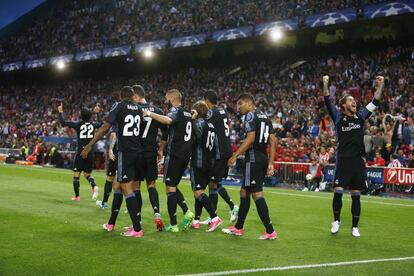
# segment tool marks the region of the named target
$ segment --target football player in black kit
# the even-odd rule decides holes
[[[84,160],[80,155],[83,148],[91,141],[95,134],[95,130],[101,126],[102,124],[98,115],[98,122],[89,122],[92,116],[92,112],[86,108],[82,108],[81,113],[81,120],[76,122],[70,121],[66,121],[64,117],[63,110],[63,102],[58,106],[59,118],[60,122],[62,126],[66,126],[75,129],[77,136],[77,151],[74,162],[73,167],[74,174],[73,175],[73,187],[75,195],[72,200],[76,201],[80,201],[79,189],[80,187],[80,173],[83,171],[85,177],[90,184],[92,188],[92,199],[96,200],[98,196],[98,188],[92,175],[91,174],[93,166],[94,156],[92,151]],[[98,114],[100,110],[98,106],[94,107],[94,112]]]
[[[181,106],[182,94],[176,89],[171,89],[166,92],[165,97],[165,103],[171,106],[169,113],[165,116],[146,110],[143,114],[165,125],[169,125],[168,140],[164,164],[164,181],[166,185],[167,193],[167,206],[170,219],[170,224],[163,229],[167,232],[178,232],[179,230],[177,223],[176,213],[177,203],[182,208],[184,215],[182,226],[184,230],[188,228],[194,218],[194,214],[189,209],[184,199],[183,195],[177,187],[188,165],[191,155],[193,141],[192,140],[193,135],[192,128],[192,120],[191,113],[186,110]]]
[[[361,209],[360,197],[361,191],[366,184],[366,172],[365,161],[363,158],[365,154],[363,136],[364,138],[364,127],[365,121],[375,110],[379,104],[381,99],[384,82],[383,76],[376,76],[376,90],[373,101],[357,113],[357,105],[353,96],[349,95],[343,96],[339,101],[339,111],[331,102],[328,88],[329,80],[329,76],[323,76],[323,83],[324,100],[330,117],[334,121],[337,140],[337,157],[335,174],[334,179],[334,195],[332,207],[333,207],[334,221],[331,226],[331,234],[337,234],[341,226],[340,216],[342,205],[342,197],[344,188],[351,190],[352,206],[351,205],[352,219],[352,224],[351,235],[355,237],[360,237],[358,225]]]
[[[218,228],[221,225],[222,221],[217,215],[211,199],[203,192],[209,183],[211,178],[213,165],[214,167],[216,132],[214,126],[207,121],[208,107],[204,101],[197,101],[192,107],[192,118],[196,121],[193,121],[193,130],[194,138],[191,162],[191,181],[195,199],[195,208],[196,216],[201,214],[201,209],[204,207],[210,215],[211,220],[207,232],[211,232]],[[192,228],[198,229],[199,225],[195,224],[193,220]]]
[[[228,205],[230,209],[230,223],[234,223],[237,219],[238,211],[238,206],[234,204],[225,187],[221,185],[222,179],[227,177],[228,173],[227,161],[232,155],[230,136],[230,130],[228,117],[225,110],[217,106],[217,93],[213,90],[207,90],[204,94],[204,100],[210,110],[207,119],[215,128],[217,133],[215,160],[213,169],[213,173],[211,181],[209,185],[209,196],[216,210],[217,210],[218,196],[219,194]],[[210,219],[205,222],[201,222],[201,224],[206,224]],[[196,223],[197,221],[197,211],[196,213]]]
[[[244,128],[246,135],[241,145],[228,161],[228,166],[233,167],[239,155],[245,154],[242,184],[240,192],[240,207],[237,221],[235,225],[222,230],[224,233],[239,236],[244,234],[243,226],[250,207],[250,194],[253,198],[260,218],[267,231],[259,237],[259,239],[268,240],[272,240],[276,238],[277,234],[272,225],[269,215],[269,211],[263,193],[263,185],[266,174],[273,175],[274,170],[273,165],[276,143],[276,139],[270,119],[255,107],[255,98],[250,94],[241,94],[238,99],[238,107],[240,114],[245,115]],[[267,154],[267,148],[269,144],[269,158]]]
[[[109,207],[107,203],[112,190],[112,186],[116,175],[117,163],[117,158],[116,135],[117,129],[115,128],[111,128],[109,132],[109,137],[108,160],[107,169],[106,173],[107,175],[104,187],[104,192],[103,199],[102,201],[98,200],[97,199],[96,204],[99,208],[103,209],[107,209]]]
[[[140,188],[140,182],[146,180],[149,197],[154,213],[154,221],[159,232],[162,231],[164,226],[160,213],[159,198],[155,185],[158,177],[158,162],[162,159],[164,148],[167,142],[168,134],[168,127],[149,117],[145,117],[141,123],[141,139],[143,146],[143,155],[142,162],[140,166],[142,170],[142,174],[138,182],[136,182],[136,188],[135,193],[137,197],[141,197]],[[133,85],[134,93],[138,95],[140,99],[139,105],[141,106],[144,112],[148,111],[163,115],[161,109],[147,103],[145,97],[145,89],[140,85]],[[157,142],[159,129],[161,131],[162,135],[159,147]]]
[[[81,154],[83,158],[87,157],[94,144],[106,134],[112,125],[118,127],[117,139],[118,137],[118,158],[117,179],[120,183],[119,187],[114,186],[114,199],[112,208],[113,210],[109,223],[103,225],[105,230],[110,231],[114,230],[115,221],[122,203],[122,198],[121,189],[124,196],[133,227],[122,233],[123,236],[142,238],[143,234],[143,230],[141,226],[141,214],[138,207],[143,203],[136,197],[134,192],[135,188],[134,181],[140,180],[140,158],[142,158],[142,154],[141,131],[140,126],[143,119],[143,115],[141,107],[137,104],[140,100],[139,96],[135,94],[131,87],[122,87],[121,94],[122,101],[114,104],[111,108],[107,122],[98,130],[95,136],[84,149]]]

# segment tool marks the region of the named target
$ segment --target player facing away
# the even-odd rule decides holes
[[[94,137],[95,131],[98,128],[102,125],[98,116],[98,122],[90,122],[92,116],[92,112],[86,108],[82,108],[81,113],[81,120],[76,122],[70,121],[66,121],[64,116],[63,109],[63,102],[58,106],[59,118],[60,122],[62,126],[66,126],[72,128],[76,131],[77,135],[77,151],[74,162],[73,167],[74,174],[73,175],[73,187],[75,195],[71,200],[80,201],[80,196],[79,192],[80,184],[80,173],[83,171],[85,177],[90,184],[92,189],[92,199],[96,200],[98,196],[98,188],[92,175],[91,175],[93,166],[94,156],[92,150],[84,160],[80,155],[82,150],[92,139]],[[97,106],[94,108],[94,112],[98,114],[100,112],[100,108]]]
[[[140,158],[142,158],[142,147],[140,133],[140,125],[143,118],[142,108],[137,104],[140,100],[131,87],[123,87],[121,91],[121,97],[122,101],[114,104],[109,112],[108,121],[104,123],[102,127],[98,130],[95,136],[84,149],[81,154],[83,158],[87,157],[94,144],[106,134],[112,125],[118,128],[117,136],[118,140],[118,157],[117,180],[121,183],[120,187],[125,198],[129,215],[131,219],[133,227],[122,233],[123,236],[134,237],[139,238],[143,236],[143,230],[141,226],[141,215],[139,211],[139,207],[143,203],[135,196],[134,189],[134,181],[139,180],[140,175]],[[113,209],[118,211],[122,202],[122,197],[119,190],[114,186],[114,196]],[[113,231],[114,224],[109,223],[104,225],[104,229],[108,231]],[[120,200],[121,203],[115,202]]]
[[[237,219],[238,211],[239,210],[238,206],[234,204],[225,187],[221,185],[222,179],[228,177],[228,169],[227,164],[228,160],[232,155],[230,136],[230,128],[227,113],[224,109],[217,107],[217,93],[213,90],[207,90],[204,94],[204,100],[210,110],[207,118],[208,122],[212,124],[216,130],[217,136],[215,147],[216,148],[214,167],[212,168],[213,174],[209,187],[209,196],[216,210],[217,210],[218,200],[218,195],[220,195],[228,205],[230,209],[230,223],[234,223]]]
[[[222,221],[217,215],[211,199],[203,192],[209,183],[211,178],[213,165],[214,167],[216,132],[214,126],[207,121],[208,107],[204,101],[197,101],[192,107],[192,118],[196,121],[193,121],[193,130],[194,140],[192,149],[191,168],[191,181],[195,199],[195,207],[196,219],[191,223],[192,228],[197,229],[200,227],[199,220],[203,206],[208,213],[211,219],[207,232],[211,232],[218,228],[221,225]]]
[[[136,182],[136,188],[135,193],[137,197],[141,197],[140,186],[140,182],[146,180],[147,188],[154,215],[154,221],[159,232],[162,231],[164,226],[160,213],[159,196],[156,187],[156,181],[158,177],[158,162],[162,159],[164,148],[167,142],[168,134],[168,127],[149,117],[144,117],[141,123],[141,139],[143,147],[143,157],[140,165],[142,172],[138,182]],[[135,95],[136,93],[140,99],[139,105],[140,105],[144,112],[148,111],[163,115],[161,109],[147,103],[145,97],[145,89],[140,85],[134,85],[133,87]],[[161,141],[159,147],[157,141],[159,130],[162,134]]]
[[[334,194],[332,206],[334,217],[334,221],[331,226],[331,234],[337,234],[341,226],[340,216],[342,205],[342,197],[344,188],[351,190],[352,206],[351,205],[352,221],[352,228],[351,233],[355,238],[360,236],[358,226],[361,210],[360,195],[362,190],[366,184],[366,171],[365,162],[363,158],[365,154],[363,137],[364,135],[364,125],[365,121],[374,111],[380,102],[384,82],[384,78],[381,76],[376,77],[376,90],[373,101],[357,113],[357,105],[355,99],[350,95],[346,95],[339,100],[339,111],[332,103],[329,96],[328,83],[329,85],[329,76],[323,76],[323,83],[324,99],[329,115],[335,124],[335,128],[337,139],[337,157],[335,174],[334,179]]]
[[[259,237],[259,239],[268,240],[276,239],[277,234],[272,225],[269,215],[269,211],[263,193],[263,185],[266,174],[273,175],[274,170],[273,165],[276,143],[276,139],[271,122],[266,115],[257,109],[255,105],[255,98],[250,94],[241,94],[238,99],[238,107],[240,114],[245,115],[244,130],[246,134],[244,141],[228,161],[228,166],[233,167],[239,155],[244,154],[244,164],[242,184],[240,192],[240,207],[237,221],[235,225],[222,230],[224,233],[233,235],[242,236],[244,233],[243,227],[250,207],[250,195],[255,200],[255,204],[260,218],[265,226],[266,232]],[[269,144],[269,158],[267,154],[267,148]]]
[[[102,209],[107,209],[108,207],[108,203],[107,203],[112,190],[112,186],[116,175],[117,163],[117,153],[116,138],[116,134],[117,130],[116,127],[112,127],[109,132],[110,132],[109,139],[108,158],[106,174],[107,175],[104,187],[104,191],[103,200],[101,201],[97,200],[96,203],[97,206]]]
[[[165,226],[164,231],[171,232],[178,232],[179,230],[177,223],[176,213],[177,203],[182,208],[184,215],[182,226],[184,230],[188,228],[194,218],[194,214],[189,209],[184,199],[183,195],[177,187],[188,165],[191,156],[192,144],[192,120],[191,113],[186,110],[181,106],[182,96],[180,92],[176,89],[171,89],[166,92],[165,97],[165,103],[171,106],[169,113],[165,116],[146,110],[144,115],[165,125],[169,125],[168,140],[164,164],[164,181],[166,185],[167,195],[167,206],[170,219],[170,225]]]

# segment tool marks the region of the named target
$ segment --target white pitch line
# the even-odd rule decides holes
[[[352,265],[359,264],[363,264],[383,262],[396,262],[401,261],[414,260],[414,256],[409,257],[392,258],[384,259],[379,259],[363,260],[355,261],[339,262],[331,263],[313,264],[303,265],[285,266],[262,268],[246,269],[215,272],[194,274],[182,274],[176,276],[201,276],[220,275],[243,274],[260,272],[275,271],[293,270],[297,269],[320,268],[331,267]]]

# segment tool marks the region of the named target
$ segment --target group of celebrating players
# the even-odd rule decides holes
[[[93,159],[92,150],[94,144],[109,132],[109,159],[103,200],[96,203],[102,208],[108,208],[108,198],[113,189],[113,199],[110,219],[103,225],[104,231],[113,232],[124,197],[132,225],[124,228],[123,236],[141,238],[144,232],[141,223],[142,198],[140,190],[142,181],[146,181],[150,201],[153,209],[156,228],[160,231],[171,232],[179,232],[176,213],[178,204],[184,213],[181,229],[185,230],[189,228],[199,229],[201,224],[208,224],[207,233],[215,230],[223,223],[217,212],[218,194],[222,197],[230,207],[231,221],[235,225],[222,229],[223,233],[239,236],[244,234],[243,226],[250,207],[250,197],[254,199],[257,211],[266,231],[258,238],[266,240],[276,239],[277,234],[272,225],[263,192],[263,184],[266,175],[273,175],[274,169],[273,164],[277,140],[270,119],[255,106],[255,98],[250,94],[240,94],[237,104],[238,112],[244,117],[243,126],[245,137],[236,152],[231,151],[229,121],[225,110],[217,106],[217,94],[212,90],[207,90],[204,95],[204,100],[194,103],[190,112],[181,105],[183,95],[176,89],[167,90],[164,103],[169,105],[169,112],[164,116],[161,109],[147,103],[144,88],[139,85],[122,87],[119,100],[113,105],[105,122],[90,122],[93,113],[86,109],[82,109],[80,122],[65,121],[62,104],[58,108],[61,124],[75,129],[77,133],[78,148],[74,163],[73,187],[75,194],[72,200],[79,201],[79,179],[81,171],[92,186],[93,199],[97,200],[98,188],[91,174]],[[363,137],[364,120],[369,117],[379,103],[384,81],[383,77],[377,77],[376,82],[377,89],[373,101],[357,113],[355,99],[348,94],[339,101],[340,111],[330,102],[328,89],[329,77],[324,75],[323,81],[325,100],[330,115],[335,124],[338,139],[337,168],[335,175],[333,207],[334,219],[331,230],[333,234],[339,233],[343,188],[350,188],[352,200],[352,236],[359,236],[358,224],[360,213],[360,192],[365,182],[365,166],[362,160],[364,154]],[[227,175],[229,167],[234,166],[238,157],[244,155],[243,172],[240,193],[240,207],[235,205],[225,189],[220,183]],[[159,199],[156,184],[159,163],[163,163],[167,198],[167,206],[170,222],[165,226],[161,218]],[[194,208],[195,214],[190,210],[178,186],[189,163],[191,184],[195,200]],[[209,215],[208,221],[200,222],[203,207]],[[204,192],[209,186],[209,196]],[[99,113],[99,108],[94,108],[95,113]]]

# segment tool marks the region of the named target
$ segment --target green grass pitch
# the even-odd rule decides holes
[[[265,189],[265,194],[273,223],[279,234],[278,239],[273,241],[262,241],[257,239],[264,229],[252,203],[245,227],[245,237],[228,236],[220,232],[206,233],[203,228],[174,234],[157,232],[152,221],[152,214],[146,188],[142,188],[144,201],[143,212],[143,225],[145,233],[143,239],[133,239],[120,236],[121,228],[130,223],[128,215],[121,212],[115,232],[109,233],[102,230],[102,225],[109,218],[110,210],[99,210],[91,199],[89,184],[81,177],[81,202],[72,202],[72,174],[69,170],[46,169],[0,165],[0,275],[44,275],[67,274],[92,275],[158,275],[200,273],[234,270],[389,258],[414,256],[414,202],[409,200],[363,197],[360,227],[361,238],[354,238],[350,236],[351,220],[349,195],[344,195],[341,230],[337,236],[330,235],[331,211],[331,194],[303,192],[279,189]],[[297,269],[279,272],[279,274],[326,274],[330,275],[345,274],[368,275],[412,275],[414,268],[414,260],[407,261],[361,264],[324,268]],[[184,181],[180,186],[192,210],[194,201],[188,181]],[[158,183],[163,219],[167,220],[165,191],[163,183]],[[220,198],[219,203],[219,215],[225,220],[223,227],[228,225],[229,214],[228,209]],[[105,175],[97,171],[94,175],[102,193]],[[232,187],[228,189],[235,202],[239,203],[237,187]],[[178,208],[178,220],[182,220],[182,211]],[[273,271],[259,274],[278,274]]]

